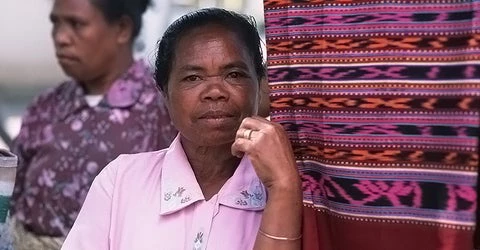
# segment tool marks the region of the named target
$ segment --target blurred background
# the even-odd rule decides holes
[[[67,79],[56,62],[54,54],[53,43],[50,36],[51,24],[48,17],[54,0],[0,0],[0,7],[2,14],[0,18],[0,30],[2,39],[0,39],[0,148],[8,148],[9,141],[17,135],[21,124],[21,117],[26,107],[34,97],[47,88],[52,87]],[[143,17],[143,28],[135,44],[135,58],[144,58],[153,66],[156,43],[170,23],[183,14],[203,7],[219,7],[247,14],[255,17],[261,35],[264,36],[263,1],[259,0],[152,0],[153,4]]]

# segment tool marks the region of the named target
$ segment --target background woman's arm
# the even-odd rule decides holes
[[[100,174],[96,177],[89,190],[88,194],[79,214],[62,247],[62,250],[88,250],[92,249],[101,250],[110,250],[109,238],[112,210],[112,198],[116,173],[116,162],[122,161],[118,158],[105,167]]]

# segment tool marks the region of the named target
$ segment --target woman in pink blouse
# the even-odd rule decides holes
[[[219,9],[205,9],[182,16],[168,28],[159,44],[155,76],[158,86],[165,94],[168,109],[173,122],[179,133],[168,149],[152,152],[129,155],[122,155],[108,165],[96,178],[78,217],[62,248],[66,250],[95,249],[99,250],[202,249],[300,249],[302,199],[301,184],[290,144],[282,127],[256,115],[259,103],[259,85],[265,75],[259,38],[253,20],[235,13]]]

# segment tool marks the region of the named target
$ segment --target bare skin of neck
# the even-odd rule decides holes
[[[106,93],[117,78],[125,72],[126,72],[133,62],[132,50],[129,46],[129,48],[122,49],[122,51],[118,53],[118,56],[113,60],[111,65],[108,71],[99,76],[89,80],[81,81],[84,87],[87,94],[94,95],[102,95]]]
[[[203,193],[206,200],[208,200],[218,193],[227,180],[232,176],[241,160],[231,154],[231,144],[223,145],[212,147],[193,146],[188,143],[183,143],[184,150],[190,163],[196,178]]]

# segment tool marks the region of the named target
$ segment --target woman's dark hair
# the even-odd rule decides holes
[[[127,16],[132,20],[133,26],[132,40],[137,37],[139,33],[142,26],[142,16],[143,14],[151,3],[151,0],[90,0],[92,4],[98,8],[103,14],[105,16],[106,20],[110,22],[118,20],[123,16]]]
[[[265,69],[263,65],[263,55],[261,45],[261,40],[257,31],[255,21],[253,17],[248,16],[217,8],[206,8],[185,15],[176,20],[168,27],[159,43],[156,58],[154,77],[159,88],[166,93],[168,83],[177,43],[184,35],[193,29],[209,24],[216,24],[221,25],[235,33],[244,44],[250,54],[253,61],[258,79],[260,79],[265,76]]]

